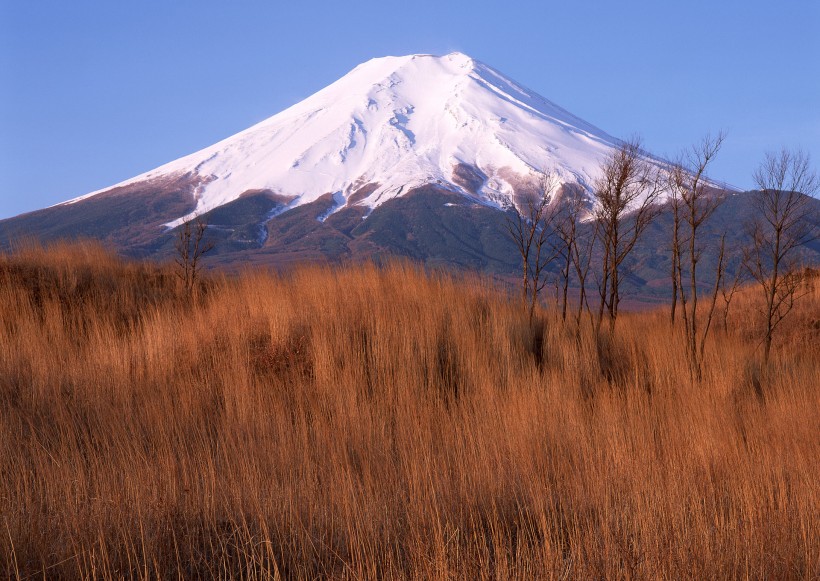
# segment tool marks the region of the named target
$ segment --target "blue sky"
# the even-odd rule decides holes
[[[783,146],[805,148],[820,169],[820,2],[785,0],[779,2],[735,1],[507,2],[388,1],[304,2],[145,0],[139,2],[0,0],[0,218],[43,207],[118,182],[211,144],[272,115],[334,81],[361,62],[376,56],[461,51],[486,63],[615,136],[642,135],[648,149],[660,155],[672,155],[709,131],[728,130],[728,137],[712,175],[740,187],[751,187],[751,173],[765,151]]]

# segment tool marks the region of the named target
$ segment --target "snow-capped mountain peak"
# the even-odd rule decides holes
[[[597,173],[601,159],[619,145],[617,140],[482,63],[458,52],[443,56],[422,55],[376,58],[359,65],[345,76],[301,102],[223,141],[112,187],[117,187],[176,174],[195,175],[199,180],[195,213],[203,213],[232,201],[249,191],[267,190],[290,200],[289,208],[309,203],[328,193],[333,196],[334,206],[328,213],[348,205],[364,205],[371,209],[390,199],[427,183],[469,195],[485,204],[504,206],[511,202],[515,189],[533,179],[537,171],[554,170],[565,183],[577,183],[588,189]],[[169,221],[168,226],[176,225],[191,214]],[[104,192],[110,188],[66,202],[70,203]]]

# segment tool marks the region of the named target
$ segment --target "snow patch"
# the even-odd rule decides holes
[[[335,192],[332,196],[332,203],[330,207],[323,213],[317,217],[317,221],[321,222],[325,222],[328,217],[346,205],[346,198],[342,192]]]

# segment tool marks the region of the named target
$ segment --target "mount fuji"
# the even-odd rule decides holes
[[[20,238],[54,239],[84,237],[97,238],[125,255],[163,258],[172,255],[176,227],[194,216],[203,217],[217,246],[211,264],[280,264],[309,260],[377,259],[398,255],[435,265],[450,265],[501,273],[515,269],[515,250],[503,231],[504,212],[532,187],[542,172],[551,171],[564,187],[590,193],[602,160],[619,146],[620,141],[489,67],[459,52],[441,56],[423,55],[377,58],[363,63],[332,84],[291,107],[223,141],[115,185],[42,210],[0,221],[0,243],[7,246]]]
[[[517,188],[531,180],[536,172],[552,169],[563,183],[576,183],[588,189],[602,158],[619,145],[616,139],[461,52],[443,56],[421,55],[378,58],[366,62],[326,88],[265,121],[205,149],[113,186],[66,202],[71,204],[109,191],[143,182],[186,176],[198,181],[193,193],[196,209],[169,222],[169,226],[236,200],[248,192],[269,191],[288,200],[288,209],[310,203],[329,193],[334,199],[334,211],[352,203],[372,210],[388,200],[421,186],[435,184],[502,208],[510,203]]]

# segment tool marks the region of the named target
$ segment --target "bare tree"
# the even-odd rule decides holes
[[[576,326],[580,328],[583,312],[585,308],[589,314],[591,325],[593,322],[593,316],[589,304],[587,289],[587,282],[590,269],[593,261],[594,249],[598,234],[599,223],[593,222],[590,228],[587,228],[578,232],[571,248],[572,256],[572,261],[579,287],[579,299],[576,311]]]
[[[200,216],[194,216],[193,218],[185,221],[179,229],[175,246],[176,254],[175,261],[179,267],[177,274],[182,281],[184,288],[189,295],[193,295],[201,268],[201,260],[203,256],[214,248],[214,242],[204,240],[207,227],[207,223]]]
[[[752,195],[756,216],[750,227],[752,243],[745,256],[745,263],[751,275],[760,285],[765,296],[764,317],[763,358],[764,364],[768,363],[774,334],[779,325],[792,309],[802,292],[805,273],[799,267],[799,248],[820,236],[817,213],[813,210],[811,196],[815,195],[820,185],[817,174],[811,169],[809,155],[799,150],[792,151],[784,149],[777,153],[768,153],[754,174],[754,179],[759,190]]]
[[[595,327],[599,332],[604,313],[608,312],[610,336],[614,333],[621,295],[622,276],[625,266],[624,262],[631,252],[641,235],[657,214],[656,201],[663,188],[657,167],[648,160],[641,148],[641,140],[634,138],[625,142],[601,164],[601,177],[595,182],[594,195],[596,203],[595,218],[598,223],[598,234],[603,245],[601,268],[601,277],[598,282],[600,301]]]
[[[554,247],[561,263],[557,284],[556,295],[560,300],[561,320],[566,321],[568,306],[568,295],[572,264],[572,248],[577,236],[578,219],[574,210],[572,193],[574,189],[564,185],[560,202],[561,206],[555,229],[557,240]]]
[[[672,212],[672,216],[671,271],[670,275],[671,279],[672,293],[670,309],[670,321],[673,326],[675,324],[677,307],[679,274],[678,269],[680,262],[679,257],[681,249],[680,237],[681,227],[681,201],[678,189],[674,184],[678,179],[678,174],[683,172],[683,169],[678,166],[673,165],[670,169],[670,199],[669,201]]]
[[[711,325],[725,267],[725,234],[721,239],[715,274],[715,282],[705,315],[703,327],[699,329],[699,283],[697,270],[702,254],[701,229],[725,199],[724,191],[714,187],[707,179],[707,170],[720,149],[725,137],[722,132],[714,137],[708,135],[682,155],[677,163],[672,165],[669,171],[669,183],[673,213],[672,251],[673,256],[672,275],[673,292],[680,301],[686,339],[687,353],[693,378],[697,380],[701,378],[705,344]],[[671,316],[674,324],[676,302],[673,302]],[[684,280],[684,273],[688,274],[688,287]]]
[[[590,266],[595,232],[588,233],[582,228],[581,221],[587,209],[587,200],[581,187],[565,185],[560,199],[561,207],[559,216],[556,222],[555,231],[557,239],[555,248],[561,263],[561,267],[559,271],[560,287],[560,305],[562,321],[566,321],[569,308],[569,287],[571,278],[576,278],[579,288],[579,299],[576,322],[579,326],[583,308],[587,301],[586,294],[586,278]]]
[[[734,276],[731,277],[731,280],[724,274],[720,289],[721,296],[723,300],[723,328],[724,332],[728,332],[728,322],[731,303],[737,291],[746,279],[744,275],[746,271],[741,264],[735,264],[733,269],[728,268],[728,264],[733,261],[727,260],[727,269],[734,272]]]
[[[546,268],[557,256],[552,245],[549,243],[552,225],[556,217],[556,213],[553,203],[558,182],[555,175],[549,172],[539,175],[534,187],[526,190],[521,194],[523,211],[513,204],[511,215],[507,217],[506,226],[508,233],[516,245],[520,255],[522,268],[522,303],[528,310],[529,321],[532,322],[539,293],[546,284]]]

